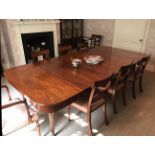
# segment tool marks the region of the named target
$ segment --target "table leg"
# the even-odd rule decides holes
[[[55,126],[54,117],[54,113],[49,113],[49,119],[50,123],[51,131],[54,137],[55,133]]]

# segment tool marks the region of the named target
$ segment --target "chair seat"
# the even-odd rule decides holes
[[[89,112],[88,111],[88,105],[89,95],[85,95],[79,98],[74,102],[71,104],[71,106],[85,113]],[[91,111],[93,111],[104,104],[105,103],[105,99],[100,95],[96,95],[94,99],[94,103],[93,101]],[[96,100],[98,101],[95,101]]]

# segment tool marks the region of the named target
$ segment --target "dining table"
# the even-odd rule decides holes
[[[137,61],[142,58],[145,54],[139,52],[135,52],[127,50],[109,47],[105,46],[102,46],[91,49],[87,51],[81,51],[71,52],[59,57],[49,59],[19,66],[13,67],[9,69],[5,70],[4,75],[8,82],[12,84],[22,95],[28,97],[32,102],[33,106],[39,111],[43,112],[48,113],[50,122],[51,130],[54,134],[54,112],[55,112],[65,107],[70,104],[84,91],[91,88],[91,87],[95,81],[101,80],[109,76],[113,73],[117,73],[121,67]],[[103,59],[100,63],[96,64],[91,64],[86,62],[84,59],[90,56],[99,56]],[[81,60],[81,62],[77,68],[73,67],[72,60],[77,58]]]

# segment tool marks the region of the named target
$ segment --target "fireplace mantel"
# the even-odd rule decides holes
[[[26,20],[22,21],[18,20],[20,21],[14,21],[14,24],[21,25],[31,25],[38,24],[36,25],[41,24],[58,24],[61,22],[58,20]]]
[[[28,33],[43,32],[52,31],[56,33],[55,39],[57,39],[57,24],[61,23],[60,22],[59,20],[55,20],[51,21],[15,21],[14,24],[17,29],[19,29],[19,33]]]

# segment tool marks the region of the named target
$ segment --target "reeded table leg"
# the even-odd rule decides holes
[[[50,123],[51,131],[54,137],[55,133],[55,126],[54,117],[54,113],[49,113],[49,119]]]

